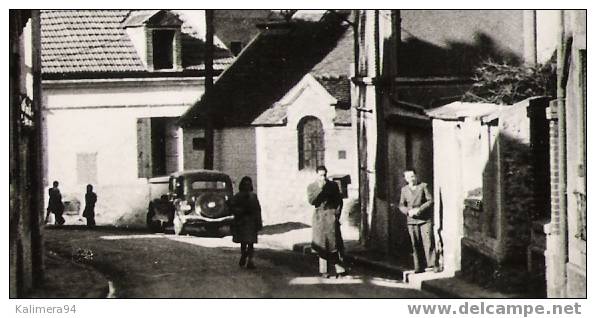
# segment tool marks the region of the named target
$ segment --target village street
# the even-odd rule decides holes
[[[9,238],[10,298],[59,298],[72,290],[67,283],[88,282],[78,298],[287,298],[585,298],[587,293],[587,10],[354,10],[234,9],[180,10],[174,9],[10,10],[9,135],[10,183]],[[321,277],[316,252],[335,256],[343,240],[346,261],[354,262],[350,277]],[[239,268],[240,249],[232,240],[231,229],[248,265],[254,241],[256,270]],[[188,233],[186,228],[202,224],[205,233]]]
[[[429,298],[434,296],[428,293],[410,288],[397,278],[359,267],[352,268],[353,278],[325,279],[318,277],[316,256],[289,251],[283,247],[283,242],[276,242],[275,237],[283,238],[285,233],[279,233],[280,226],[269,231],[270,235],[261,235],[260,243],[256,245],[255,260],[257,268],[253,270],[242,269],[238,265],[239,248],[237,244],[232,243],[230,236],[220,237],[179,236],[171,234],[156,234],[135,230],[128,230],[109,227],[99,227],[92,231],[78,226],[67,226],[60,228],[48,227],[45,233],[45,242],[47,250],[68,258],[83,254],[78,250],[91,251],[94,255],[83,262],[97,269],[111,281],[113,286],[112,296],[119,298],[346,298]]]

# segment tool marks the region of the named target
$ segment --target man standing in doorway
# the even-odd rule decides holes
[[[339,219],[343,205],[342,197],[338,185],[334,182],[327,179],[327,170],[325,166],[319,166],[316,170],[318,179],[307,187],[307,194],[309,203],[316,207],[313,217],[312,228],[312,248],[319,254],[319,271],[322,277],[326,278],[330,277],[328,270],[328,265],[334,265],[337,278],[347,276],[347,272],[343,264],[342,255],[342,250],[343,244],[341,236]]]
[[[401,194],[399,204],[399,208],[401,212],[407,215],[407,224],[413,252],[414,268],[416,273],[424,272],[426,268],[435,268],[435,257],[433,233],[432,214],[432,196],[427,184],[419,181],[414,170],[408,170],[404,172],[404,178],[408,184],[401,189]]]

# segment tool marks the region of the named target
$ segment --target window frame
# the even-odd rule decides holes
[[[151,30],[151,41],[152,45],[151,52],[152,53],[151,60],[154,71],[163,71],[174,70],[176,67],[176,58],[175,54],[176,40],[176,29],[172,28],[155,28]],[[157,44],[162,41],[156,41],[156,36],[161,34],[165,34],[168,33],[168,37],[171,36],[170,42],[164,40],[163,43],[168,43],[170,50],[163,50],[164,53],[156,54],[156,50],[162,50]],[[169,59],[168,63],[162,63],[157,59],[163,54],[167,54]],[[165,38],[165,36],[161,35],[161,37]],[[164,65],[162,68],[162,64]]]
[[[325,163],[325,131],[324,126],[321,120],[314,116],[304,116],[299,122],[297,126],[298,150],[298,168],[300,171],[305,170],[315,170],[317,166],[324,165]],[[305,132],[305,128],[308,129],[312,122],[314,124],[313,131],[309,133]],[[312,149],[306,150],[305,147],[306,144],[310,144]],[[311,136],[315,134],[318,134],[313,138]],[[307,137],[304,133],[308,133]],[[316,143],[313,148],[313,143]]]

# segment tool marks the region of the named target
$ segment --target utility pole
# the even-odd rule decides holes
[[[204,94],[206,94],[213,88],[213,62],[214,48],[213,44],[214,40],[214,10],[205,10],[206,37],[205,54],[205,78],[204,87],[205,91]],[[205,131],[205,145],[204,168],[207,169],[214,169],[214,131],[211,113],[208,109],[206,114]]]

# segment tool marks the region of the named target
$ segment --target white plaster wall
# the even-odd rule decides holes
[[[204,169],[204,150],[193,149],[193,138],[204,138],[205,134],[202,129],[188,128],[184,128],[182,133],[183,139],[182,137],[183,146],[182,144],[183,154],[183,162],[182,166],[184,170]]]
[[[557,41],[558,15],[559,14],[557,10],[536,10],[536,39],[537,59],[538,63],[546,63],[555,53],[557,45]]]
[[[463,213],[462,215],[464,197],[463,192],[463,166],[454,163],[461,162],[462,145],[458,137],[459,133],[458,123],[433,119],[432,123],[433,129],[433,141],[434,197],[442,200],[442,212],[440,204],[434,204],[435,230],[442,241],[444,271],[450,275],[452,275],[461,269],[461,239],[463,235]]]
[[[45,154],[47,161],[47,182],[58,180],[63,194],[78,197],[84,208],[84,198],[85,184],[77,184],[77,153],[97,153],[97,184],[94,185],[98,196],[96,211],[98,224],[105,223],[123,225],[143,225],[146,209],[149,199],[148,185],[146,179],[139,179],[137,168],[137,118],[146,117],[179,117],[201,94],[202,88],[198,81],[176,82],[164,82],[153,81],[146,83],[140,80],[136,82],[124,82],[80,83],[70,83],[61,87],[55,83],[45,84],[44,120],[47,128]]]
[[[289,98],[293,91],[281,100],[290,100],[291,104],[288,108],[287,125],[275,127],[256,127],[256,134],[258,183],[258,194],[262,205],[264,223],[271,224],[294,221],[310,224],[313,211],[313,207],[308,204],[306,197],[306,186],[316,178],[316,173],[311,170],[298,170],[298,122],[306,116],[313,116],[319,118],[322,122],[325,135],[325,164],[329,171],[329,175],[338,174],[350,174],[352,179],[350,199],[356,197],[358,188],[357,165],[356,138],[352,130],[355,126],[347,127],[337,127],[332,123],[335,116],[334,107],[329,103],[335,100],[316,82],[311,81],[308,74],[306,79],[296,87],[301,89],[300,93]],[[338,159],[338,150],[346,150],[346,159]]]
[[[242,177],[247,176],[251,177],[256,192],[258,188],[256,156],[255,135],[255,127],[238,127],[234,128],[228,128],[214,131],[214,168],[226,173],[231,177],[234,187],[234,192],[238,192],[238,186]]]
[[[146,30],[144,26],[139,26],[135,27],[129,27],[125,29],[130,39],[139,55],[142,62],[147,67],[147,34]]]

